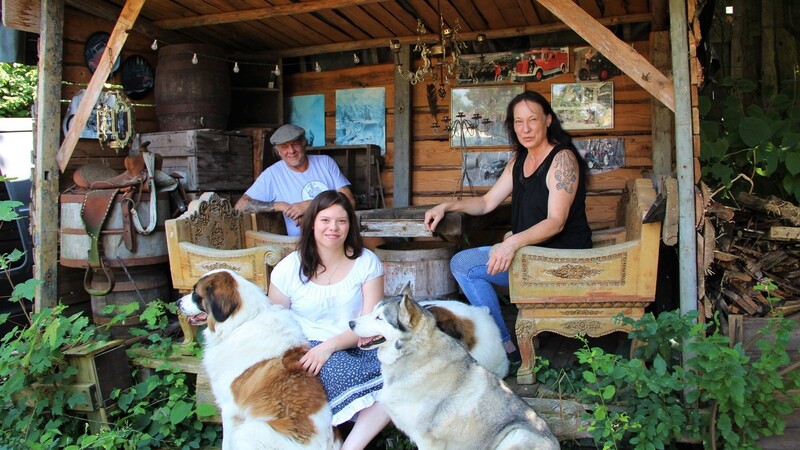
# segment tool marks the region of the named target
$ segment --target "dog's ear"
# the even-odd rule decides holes
[[[404,295],[402,302],[403,306],[403,310],[406,316],[406,321],[411,328],[417,326],[422,317],[424,313],[419,304],[416,303],[410,295]]]
[[[216,322],[224,322],[238,307],[241,302],[235,280],[228,274],[224,273],[220,273],[216,276],[205,285],[205,299],[210,305],[210,311],[213,317]]]
[[[404,297],[412,297],[411,281],[408,281],[401,290],[400,296],[401,295]]]

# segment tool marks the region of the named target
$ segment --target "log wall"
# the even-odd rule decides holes
[[[610,130],[584,130],[571,132],[575,138],[625,138],[626,167],[593,176],[590,182],[590,197],[587,201],[588,214],[593,226],[599,228],[612,224],[615,219],[617,202],[627,180],[638,177],[652,169],[651,96],[625,74],[609,78],[614,84],[614,128]],[[430,127],[433,120],[428,109],[424,82],[412,87],[411,186],[411,205],[433,204],[450,199],[459,192],[459,180],[461,173],[461,156],[459,148],[451,148],[446,134],[435,135]],[[385,87],[386,100],[386,146],[385,163],[381,175],[387,206],[392,204],[394,152],[394,65],[386,64],[327,71],[300,73],[287,76],[284,82],[285,96],[317,94],[325,94],[326,144],[335,144],[335,90],[367,87]],[[571,71],[539,81],[525,83],[525,88],[539,92],[549,100],[551,96],[551,86],[555,83],[571,83],[579,81]],[[450,95],[438,102],[439,120],[449,113]],[[633,42],[634,48],[648,60],[649,56],[649,42]],[[510,149],[506,147],[495,148],[482,147],[477,151],[498,151]],[[476,191],[485,193],[486,187],[477,187]]]

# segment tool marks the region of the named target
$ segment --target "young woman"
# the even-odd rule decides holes
[[[321,193],[314,198],[303,218],[298,249],[279,263],[272,272],[268,295],[271,302],[282,305],[295,311],[301,326],[312,347],[300,361],[309,373],[321,376],[333,413],[333,425],[338,425],[355,417],[355,424],[342,446],[342,450],[363,449],[388,424],[389,418],[375,398],[382,385],[377,350],[364,351],[358,348],[358,338],[349,328],[348,321],[370,312],[383,296],[383,270],[378,256],[363,247],[362,239],[357,229],[355,212],[347,195],[330,189]]]
[[[536,92],[526,91],[512,99],[508,106],[505,126],[510,141],[516,150],[514,158],[507,164],[497,183],[485,195],[459,201],[442,203],[427,211],[424,220],[427,228],[433,232],[447,211],[456,211],[474,215],[482,215],[491,212],[511,194],[512,200],[512,230],[492,252],[489,246],[464,250],[455,255],[451,261],[451,271],[470,303],[488,307],[500,330],[504,346],[512,363],[518,363],[520,359],[501,314],[498,297],[492,285],[508,286],[508,269],[517,250],[527,244],[556,248],[591,248],[591,233],[585,213],[585,197],[587,181],[587,166],[572,143],[572,137],[562,129],[558,118],[545,98]]]

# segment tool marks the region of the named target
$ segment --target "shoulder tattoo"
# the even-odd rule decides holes
[[[563,190],[572,195],[577,189],[578,177],[578,167],[574,158],[569,150],[561,151],[556,155],[553,163],[554,175],[556,182],[556,190]]]

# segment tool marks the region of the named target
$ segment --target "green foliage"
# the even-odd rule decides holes
[[[219,426],[201,423],[197,418],[201,408],[196,408],[193,381],[188,375],[166,365],[152,372],[133,371],[134,379],[139,380],[132,387],[123,391],[117,389],[110,395],[118,407],[110,411],[109,423],[102,426],[99,433],[90,432],[86,418],[69,409],[77,403],[87,402],[77,393],[71,394],[62,387],[69,384],[77,369],[67,364],[64,353],[68,349],[91,342],[103,342],[107,337],[80,314],[64,316],[65,305],[33,313],[31,326],[13,331],[2,338],[0,349],[0,377],[5,380],[0,387],[0,399],[2,422],[0,426],[0,441],[12,448],[56,449],[61,448],[72,450],[87,448],[118,449],[154,449],[158,448],[191,449],[220,444],[221,431]],[[160,332],[167,319],[166,313],[174,306],[155,300],[141,315],[146,324],[147,339],[141,345],[158,357],[169,357],[175,350],[171,340],[163,337]],[[110,324],[119,324],[128,312],[124,312],[111,319]]]
[[[800,201],[800,100],[797,95],[797,86],[794,82],[781,92],[765,101],[765,105],[743,104],[742,98],[754,91],[757,86],[751,80],[734,80],[729,78],[722,81],[722,87],[730,92],[721,102],[702,95],[699,102],[702,178],[709,186],[718,187],[727,197],[742,189],[764,196],[775,195],[787,201]]]
[[[15,63],[0,63],[0,117],[5,118],[31,117],[31,108],[34,102],[38,77],[36,66],[27,66]]]
[[[576,353],[580,362],[588,368],[583,373],[582,399],[597,406],[585,418],[590,422],[587,430],[604,449],[618,448],[624,444],[637,449],[666,449],[680,437],[703,438],[707,446],[732,449],[753,448],[760,437],[780,433],[786,424],[784,418],[800,401],[800,396],[787,393],[800,387],[800,372],[782,369],[789,363],[786,347],[795,322],[775,317],[769,329],[762,330],[756,343],[762,354],[753,360],[745,354],[742,344],[730,345],[729,338],[712,329],[712,324],[696,324],[696,312],[681,316],[678,311],[662,313],[657,319],[650,313],[636,322],[629,318],[619,318],[626,324],[633,327],[629,338],[645,344],[636,350],[637,359],[629,360],[587,345]]]
[[[81,393],[64,388],[72,383],[78,369],[68,364],[65,354],[68,350],[84,344],[107,342],[107,328],[101,330],[89,323],[89,319],[81,314],[65,315],[66,306],[60,305],[53,308],[45,308],[30,315],[28,326],[15,328],[0,339],[0,441],[2,448],[61,449],[75,450],[89,448],[112,449],[191,449],[220,444],[221,427],[200,422],[198,416],[215,414],[215,410],[205,405],[195,408],[194,378],[166,365],[152,372],[133,369],[132,375],[137,382],[130,388],[123,391],[117,389],[110,395],[118,407],[109,410],[109,423],[102,425],[97,433],[91,432],[87,418],[71,410],[75,405],[90,403]],[[175,314],[176,305],[154,300],[139,316],[145,328],[131,333],[144,337],[143,342],[134,346],[146,348],[155,357],[166,358],[176,351],[171,339],[160,334],[168,322],[168,313]],[[10,301],[23,305],[33,300],[39,280],[29,280],[14,286]],[[112,316],[107,327],[120,324],[131,314],[138,310],[138,303],[116,308],[111,305],[103,312]],[[0,221],[7,222],[19,218],[14,209],[18,202],[0,201]],[[9,254],[0,254],[0,269],[4,271],[24,254],[16,250]],[[0,322],[5,322],[7,315],[0,315]]]

